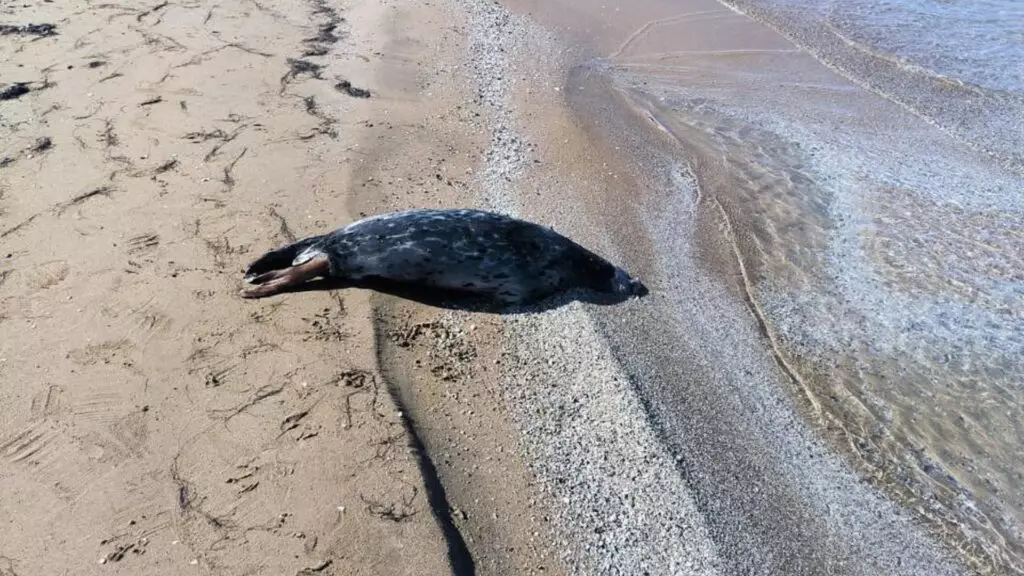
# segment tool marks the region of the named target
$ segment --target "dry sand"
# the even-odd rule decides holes
[[[0,574],[203,573],[234,574],[436,574],[473,569],[430,463],[416,456],[421,440],[410,433],[379,372],[370,299],[366,292],[312,293],[258,302],[238,299],[242,267],[266,249],[355,219],[353,210],[422,203],[405,199],[414,176],[436,188],[461,187],[408,155],[370,166],[373,153],[386,158],[384,135],[401,144],[424,135],[439,110],[458,115],[429,93],[431,84],[449,82],[443,61],[425,57],[457,49],[450,19],[441,9],[415,3],[239,0],[214,3],[154,2],[144,5],[77,2],[4,5],[1,24],[53,23],[56,29],[3,29],[0,77],[6,98],[0,105],[0,392]],[[438,159],[472,156],[468,129],[461,140],[438,137],[424,145]],[[368,175],[405,166],[409,169],[407,187],[365,182]],[[459,512],[456,517],[515,533],[497,515]],[[495,439],[508,453],[509,437]]]

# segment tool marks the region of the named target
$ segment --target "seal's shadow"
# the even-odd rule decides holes
[[[319,279],[310,281],[283,292],[329,291],[350,288],[365,289],[387,294],[434,307],[445,309],[508,315],[549,311],[577,301],[604,306],[612,306],[629,300],[631,296],[600,293],[589,290],[579,289],[567,291],[529,303],[510,304],[475,294],[458,294],[451,291],[414,285],[378,278],[366,278],[359,280]],[[643,297],[648,293],[645,288],[638,296]]]

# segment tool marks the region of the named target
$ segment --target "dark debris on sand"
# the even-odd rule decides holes
[[[346,80],[343,80],[334,85],[337,90],[356,98],[369,98],[371,95],[370,91],[365,89],[359,88],[355,86],[350,82]]]
[[[15,99],[31,91],[27,83],[13,83],[15,84],[10,84],[0,89],[0,101]]]
[[[317,79],[321,78],[322,65],[317,64],[301,59],[288,58],[287,62],[290,68],[289,73],[294,77],[305,74],[308,74]]]
[[[35,142],[28,150],[33,153],[37,153],[45,151],[53,147],[53,143],[50,137],[39,137]]]
[[[56,35],[56,26],[47,22],[42,24],[26,24],[22,25],[0,24],[0,36],[13,35],[30,36],[43,37]]]
[[[323,0],[313,0],[312,4],[314,9],[313,14],[326,20],[318,26],[316,35],[303,41],[308,47],[302,56],[322,56],[327,54],[331,46],[341,39],[337,34],[337,29],[344,20],[339,14]]]
[[[304,42],[314,45],[323,44],[332,44],[341,39],[335,34],[338,24],[336,23],[328,23],[318,27],[318,34],[314,37],[305,40]],[[323,54],[315,54],[319,56]]]
[[[288,72],[281,78],[281,93],[283,93],[289,83],[293,80],[301,76],[307,75],[315,79],[322,79],[322,72],[323,66],[302,59],[288,58],[287,61],[289,68]]]

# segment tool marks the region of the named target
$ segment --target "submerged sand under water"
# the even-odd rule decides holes
[[[662,247],[653,266],[660,284],[691,292],[657,318],[648,338],[694,338],[697,323],[730,321],[708,305],[705,319],[688,318],[699,288],[683,270],[694,260],[724,276],[755,319],[765,346],[810,421],[849,457],[864,479],[921,516],[975,567],[1008,574],[1024,571],[1024,500],[1017,488],[1024,479],[1024,391],[1019,387],[1024,367],[1024,187],[1014,157],[998,152],[1012,148],[992,126],[1007,121],[1002,108],[984,105],[1010,96],[983,94],[964,100],[964,86],[924,90],[919,68],[885,67],[835,50],[834,42],[814,43],[805,20],[786,39],[745,15],[713,2],[649,1],[628,8],[579,2],[519,3],[522,9],[583,47],[567,86],[568,100],[585,120],[606,126],[604,134],[648,173],[650,189],[628,201],[646,218],[651,244]],[[605,334],[632,375],[651,374],[650,363],[660,363],[656,383],[638,385],[668,437],[698,434],[681,421],[694,409],[679,398],[687,377],[672,381],[666,365],[692,362],[678,348],[660,354],[636,349],[610,315]],[[721,374],[731,373],[742,360],[712,347]],[[962,126],[949,128],[958,108],[970,106],[974,113]],[[643,118],[646,126],[631,132],[617,116]],[[680,440],[676,451],[685,454],[700,442]],[[721,344],[728,347],[727,327],[719,325]],[[632,242],[628,235],[617,239],[621,248]],[[672,283],[681,273],[691,285]],[[749,526],[768,535],[770,526]],[[771,23],[780,29],[785,13]]]

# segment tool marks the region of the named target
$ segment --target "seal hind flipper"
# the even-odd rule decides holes
[[[271,296],[290,289],[317,277],[323,277],[329,275],[330,265],[326,255],[320,254],[302,264],[284,269],[269,272],[260,276],[269,276],[268,280],[256,287],[242,292],[242,297],[251,299]]]
[[[281,270],[291,267],[302,253],[323,240],[326,237],[322,235],[306,238],[280,248],[268,251],[258,259],[250,264],[246,270],[244,276],[245,281],[251,283],[259,283],[256,279],[276,270]],[[269,277],[262,281],[270,280]]]
[[[290,268],[282,268],[273,270],[251,277],[247,277],[246,279],[248,283],[257,285],[269,282],[279,278],[286,274]]]

